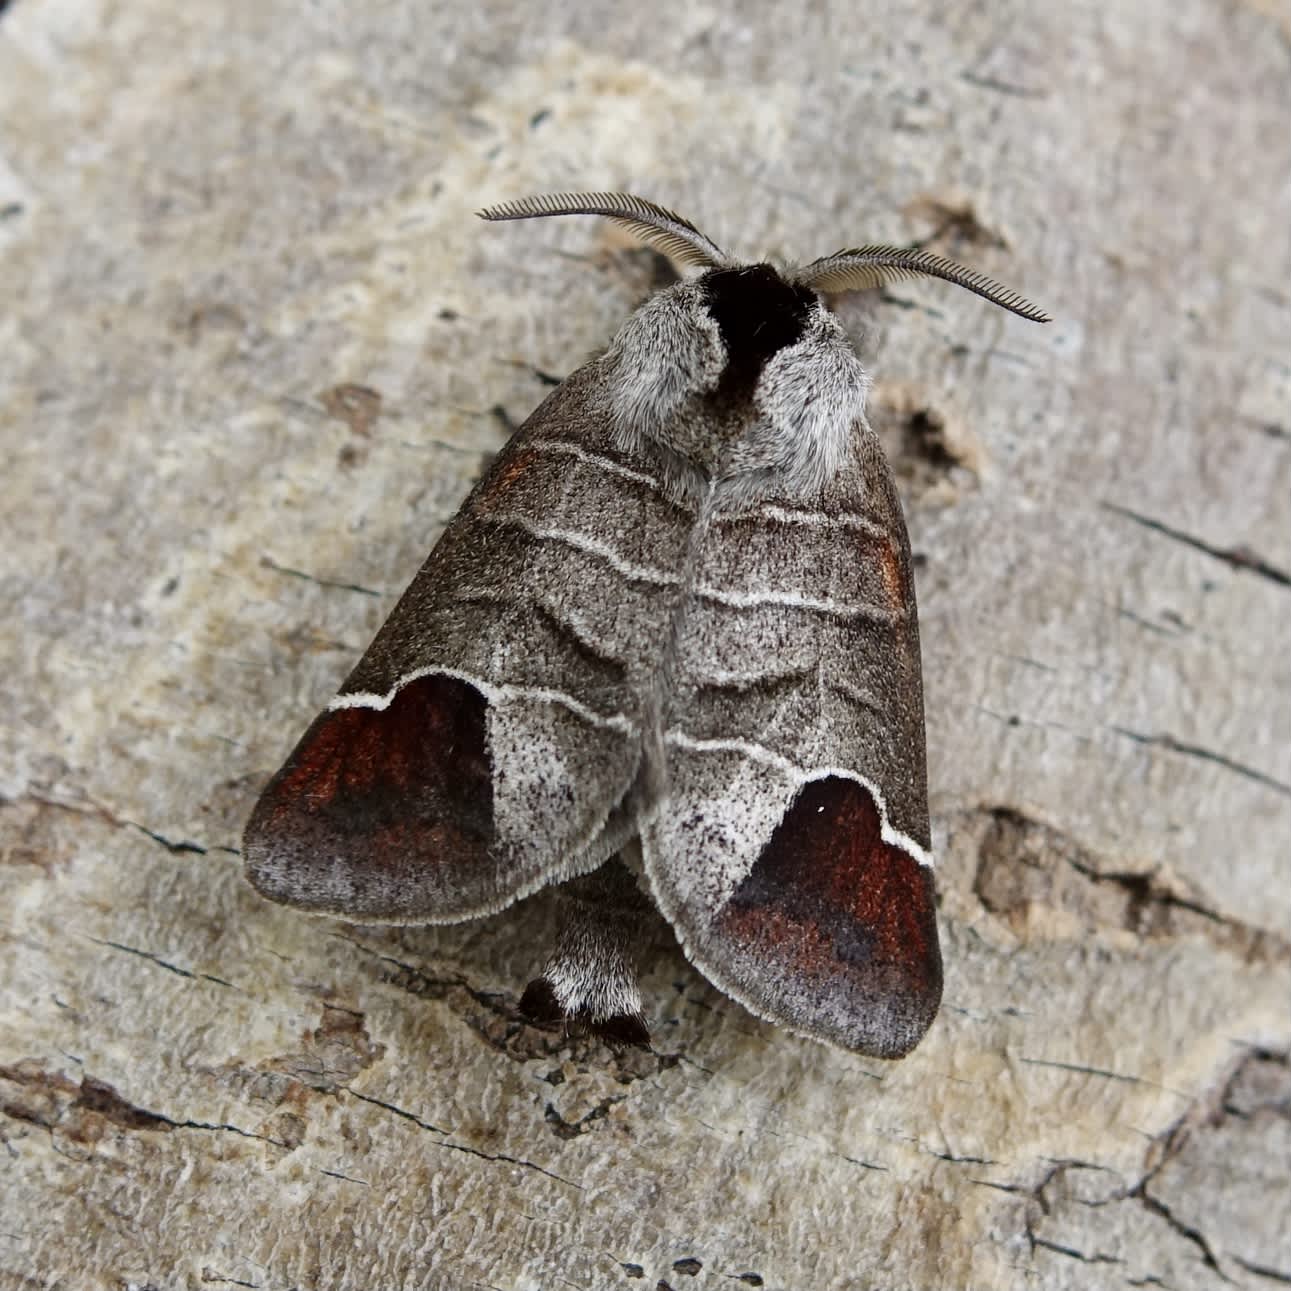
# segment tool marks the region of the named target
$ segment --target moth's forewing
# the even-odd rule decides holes
[[[656,896],[694,962],[715,984],[762,1016],[856,1051],[891,1058],[907,1053],[922,1037],[940,1005],[941,969],[931,872],[919,645],[908,541],[891,477],[871,430],[857,431],[855,458],[814,506],[776,498],[716,521],[706,540],[695,597],[687,606],[666,720],[667,794],[642,831],[645,867]]]
[[[314,723],[262,795],[245,832],[247,876],[265,896],[356,920],[448,922],[499,908],[545,883],[591,869],[617,845],[622,802],[638,770],[641,692],[631,681],[654,670],[668,627],[689,520],[611,444],[595,362],[571,375],[516,433],[466,502],[330,707]]]
[[[936,1015],[941,996],[941,967],[931,870],[901,848],[884,840],[873,795],[857,781],[832,777],[804,784],[754,864],[696,943],[696,960],[718,958],[733,993],[755,1012],[850,1049],[884,1058],[901,1057],[915,1047]]]

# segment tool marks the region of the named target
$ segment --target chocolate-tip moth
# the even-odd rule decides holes
[[[245,830],[245,871],[259,893],[288,905],[358,921],[444,924],[493,913],[548,884],[564,884],[558,943],[520,1002],[530,1018],[580,1025],[613,1042],[649,1042],[635,965],[644,893],[669,921],[689,959],[715,986],[762,1018],[852,1051],[892,1059],[909,1053],[935,1018],[942,991],[928,816],[920,652],[908,537],[891,473],[864,410],[869,377],[823,296],[916,275],[942,277],[1032,321],[1048,321],[1039,309],[979,273],[925,251],[869,244],[786,269],[735,261],[686,220],[647,200],[619,193],[562,193],[503,203],[479,212],[488,221],[580,214],[604,216],[698,273],[652,295],[625,322],[604,352],[570,374],[525,421],[479,481],[352,673],[264,790]]]

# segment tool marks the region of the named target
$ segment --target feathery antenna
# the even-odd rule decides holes
[[[843,251],[816,260],[794,272],[792,280],[815,290],[826,292],[871,288],[897,280],[919,276],[933,276],[955,283],[1030,321],[1051,322],[1050,316],[1018,294],[979,272],[928,251],[879,245],[872,245]]]
[[[676,260],[699,267],[714,268],[731,264],[729,257],[689,222],[666,208],[631,194],[607,192],[560,193],[531,196],[486,207],[476,213],[483,219],[495,221],[578,214],[603,216],[627,228],[644,241]]]

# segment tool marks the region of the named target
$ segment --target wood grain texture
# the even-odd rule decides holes
[[[13,1287],[616,1288],[1074,1287],[1264,1285],[1289,1277],[1291,690],[1291,400],[1288,205],[1291,20],[1276,3],[1122,3],[793,7],[427,4],[192,6],[17,0],[0,14],[0,413],[6,541],[0,545],[0,1284]],[[553,938],[551,897],[461,928],[382,930],[307,918],[258,899],[232,851],[257,790],[344,677],[505,433],[651,289],[656,261],[592,222],[487,228],[470,215],[483,202],[575,187],[630,188],[680,211],[733,253],[805,260],[865,241],[924,242],[1020,289],[1057,320],[1038,329],[942,284],[920,282],[839,306],[878,383],[870,405],[906,503],[918,586],[946,993],[941,1015],[913,1057],[894,1065],[848,1057],[757,1022],[703,983],[657,923],[643,981],[659,1052],[622,1056],[520,1025],[514,1005]]]

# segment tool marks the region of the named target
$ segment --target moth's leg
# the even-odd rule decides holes
[[[556,947],[540,977],[529,984],[519,1004],[522,1012],[537,1023],[561,1022],[585,1027],[601,1038],[612,1043],[648,1046],[649,1038],[636,977],[636,963],[641,944],[650,926],[650,907],[628,866],[614,856],[595,871],[560,885],[555,891],[563,909]]]

